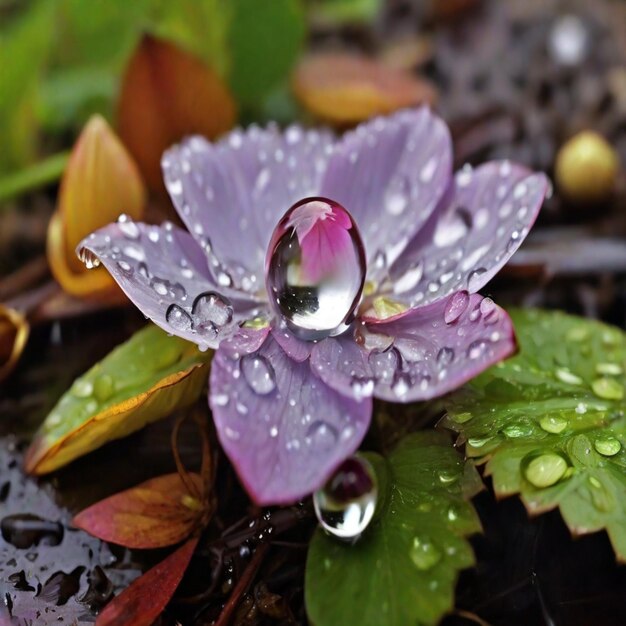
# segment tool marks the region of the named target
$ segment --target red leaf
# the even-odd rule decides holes
[[[188,474],[195,488],[195,493],[190,493],[178,474],[169,474],[149,480],[131,489],[118,493],[95,504],[78,514],[73,521],[74,525],[99,538],[131,548],[147,549],[173,545],[187,538],[200,524],[205,512],[201,503],[195,495],[202,493],[202,482],[198,474]]]
[[[150,187],[157,191],[163,189],[160,160],[164,150],[188,134],[201,134],[213,139],[234,125],[236,114],[234,101],[227,87],[218,75],[200,59],[171,43],[146,35],[134,53],[126,69],[122,83],[118,108],[118,125],[121,138],[136,160]]]
[[[165,608],[179,584],[190,561],[199,538],[194,536],[164,560],[149,570],[109,603],[98,616],[95,626],[150,626]]]

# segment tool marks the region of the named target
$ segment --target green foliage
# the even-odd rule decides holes
[[[304,13],[299,0],[33,0],[0,26],[0,143],[4,146],[0,158],[0,173],[24,165],[37,156],[37,136],[40,129],[50,132],[76,131],[96,111],[111,119],[123,67],[140,38],[145,31],[168,39],[202,58],[228,80],[243,109],[261,110],[268,96],[283,84],[301,48],[305,33]]]
[[[253,107],[258,105],[263,98],[286,77],[298,55],[304,40],[305,30],[304,16],[299,0],[231,0],[232,14],[228,39],[232,62],[231,69],[230,83],[236,97],[243,106]]]
[[[125,436],[151,422],[171,414],[175,410],[193,403],[198,397],[206,382],[209,353],[201,353],[196,346],[182,339],[170,336],[154,325],[149,325],[118,347],[74,382],[72,386],[61,398],[42,424],[27,454],[26,467],[30,472],[43,473],[55,469],[111,440]]]
[[[520,493],[523,501],[532,514],[558,507],[571,530],[580,534],[606,529],[619,559],[626,559],[626,403],[624,395],[626,363],[626,335],[614,327],[557,312],[531,311],[512,312],[521,350],[517,356],[492,368],[446,400],[448,414],[445,424],[457,431],[466,443],[467,454],[487,463],[486,473],[493,476],[494,489],[499,496]]]
[[[345,544],[317,530],[310,546],[306,568],[305,597],[309,619],[317,626],[342,626],[347,623],[362,626],[405,626],[409,624],[434,624],[453,606],[455,581],[459,570],[473,565],[474,559],[471,548],[465,537],[480,530],[480,523],[472,505],[465,500],[483,487],[473,465],[465,463],[444,434],[428,431],[408,435],[386,459],[374,454],[366,455],[377,470],[381,501],[374,521],[354,545]]]

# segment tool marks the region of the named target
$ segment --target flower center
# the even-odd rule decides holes
[[[348,211],[334,201],[324,198],[307,198],[297,203],[287,211],[274,230],[266,256],[266,284],[270,302],[276,313],[282,317],[294,334],[307,341],[341,333],[352,320],[354,312],[360,301],[366,270],[364,247],[356,225]]]

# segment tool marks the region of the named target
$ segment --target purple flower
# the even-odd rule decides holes
[[[166,152],[162,161],[166,186],[189,233],[169,223],[158,227],[122,220],[96,232],[82,242],[81,257],[89,263],[99,259],[142,312],[165,330],[216,351],[212,364],[209,399],[220,440],[252,498],[260,504],[290,503],[320,487],[336,467],[358,447],[370,424],[373,397],[402,402],[430,399],[450,391],[516,350],[511,319],[490,299],[476,294],[516,251],[536,217],[549,185],[546,177],[505,161],[491,162],[476,169],[464,168],[453,177],[451,139],[446,125],[424,107],[369,121],[338,140],[326,132],[297,127],[236,130],[215,145],[195,136]]]

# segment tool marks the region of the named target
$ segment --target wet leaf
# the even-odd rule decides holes
[[[169,42],[145,35],[130,60],[122,82],[118,113],[119,132],[125,144],[135,158],[150,187],[156,190],[164,190],[160,164],[161,156],[166,149],[186,135],[200,134],[213,139],[231,127],[235,120],[235,104],[227,88],[217,74],[200,59]]]
[[[305,23],[303,10],[299,0],[273,0],[269,2],[260,2],[256,0],[232,0],[228,5],[231,11],[231,18],[228,36],[228,45],[231,58],[230,83],[238,100],[243,106],[254,107],[275,87],[285,80],[299,54],[304,42],[305,32]]]
[[[30,330],[29,324],[23,315],[17,311],[0,304],[0,382],[10,375],[18,361],[27,342]]]
[[[607,529],[618,559],[626,560],[626,404],[625,396],[626,335],[618,329],[601,323],[557,312],[527,311],[512,312],[521,350],[517,356],[492,368],[446,400],[448,413],[445,424],[458,432],[467,443],[467,454],[487,463],[486,473],[493,476],[493,483],[497,496],[519,493],[530,513],[538,513],[559,507],[565,521],[573,532],[580,534]]]
[[[435,624],[453,605],[455,584],[458,571],[474,564],[473,552],[465,537],[480,530],[480,523],[472,506],[465,498],[473,495],[482,486],[473,465],[465,463],[444,434],[429,431],[408,435],[386,459],[374,454],[366,455],[376,469],[382,498],[377,515],[371,525],[354,545],[343,543],[317,530],[310,546],[306,569],[305,596],[309,619],[318,626],[336,626],[344,624],[403,626],[410,624]]]
[[[48,230],[48,258],[53,274],[64,290],[72,295],[100,297],[115,295],[122,297],[114,281],[104,268],[88,270],[78,259],[75,250],[81,240],[95,230],[117,219],[120,214],[125,213],[137,220],[143,216],[145,201],[145,189],[134,161],[103,118],[94,115],[89,121],[75,144],[62,180],[57,210],[50,222]]]
[[[331,53],[325,52],[312,55],[302,60],[294,74],[293,87],[296,97],[308,111],[325,121],[340,126],[352,125],[381,114],[388,114],[399,109],[420,104],[434,104],[437,95],[434,87],[424,79],[420,79],[409,73],[388,66],[367,57],[350,53]]]
[[[43,474],[54,470],[116,438],[123,437],[195,401],[199,395],[207,379],[209,354],[200,352],[195,345],[176,337],[171,337],[155,326],[149,325],[112,351],[108,356],[75,381],[71,388],[65,393],[40,427],[26,455],[25,466],[29,473]]]
[[[74,525],[101,539],[127,547],[139,549],[159,548],[179,543],[188,537],[201,523],[204,512],[201,496],[203,487],[200,476],[196,474],[189,474],[190,488],[183,482],[179,474],[175,473],[151,479],[135,487],[114,495],[95,504],[78,514],[73,521]]]
[[[194,550],[198,541],[197,537],[189,540],[169,556],[132,583],[129,587],[116,597],[102,610],[97,619],[96,626],[150,626],[164,609],[176,590],[193,555]]]

